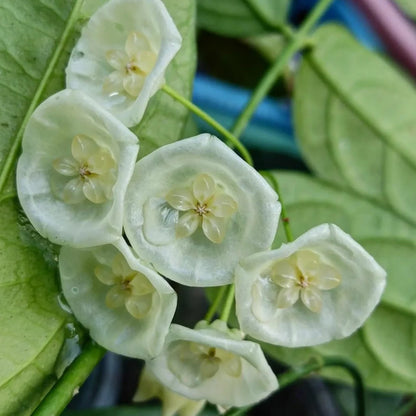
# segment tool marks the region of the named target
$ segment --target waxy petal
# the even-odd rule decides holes
[[[56,171],[62,175],[72,177],[70,176],[75,176],[79,174],[79,163],[77,163],[74,159],[66,158],[60,158],[53,161],[53,167]]]
[[[127,54],[120,50],[110,50],[106,52],[105,56],[108,63],[111,67],[117,70],[123,71],[128,63],[128,58]]]
[[[209,207],[211,212],[214,216],[219,217],[228,218],[237,211],[238,205],[236,201],[230,196],[226,194],[220,194],[216,195],[212,203]]]
[[[196,230],[200,224],[201,220],[200,216],[193,212],[187,212],[181,216],[176,227],[176,234],[177,238],[184,238],[189,236],[193,234]]]
[[[331,224],[323,224],[311,229],[293,241],[282,245],[279,249],[257,253],[240,261],[235,274],[236,311],[241,330],[252,337],[268,343],[290,347],[303,347],[316,345],[349,336],[363,324],[379,302],[386,282],[386,273],[377,263],[357,242],[335,225]],[[300,293],[302,301],[291,307],[271,309],[269,275],[269,270],[273,268],[273,264],[287,262],[299,268],[299,283],[295,287]],[[277,298],[284,304],[291,304],[296,295],[290,292],[291,288],[281,289]],[[302,276],[299,263],[307,276]]]
[[[122,282],[122,280],[121,276],[114,274],[113,270],[109,267],[104,265],[98,265],[94,270],[95,276],[97,277],[99,281],[106,285],[111,285],[118,284]]]
[[[277,388],[277,380],[269,366],[259,345],[253,342],[241,340],[241,336],[229,330],[225,325],[216,325],[217,321],[209,325],[202,325],[198,324],[194,330],[173,324],[166,339],[164,349],[160,355],[147,363],[147,369],[157,378],[159,382],[180,394],[194,400],[204,399],[222,406],[244,406],[255,403],[267,396]],[[200,354],[197,348],[191,349],[189,344],[199,344],[208,352]]]
[[[227,356],[226,356],[219,354],[219,356],[221,360],[221,366],[228,375],[235,378],[240,377],[240,376],[242,372],[242,365],[241,358],[238,356],[234,354],[228,353]]]
[[[83,182],[82,190],[86,198],[93,203],[98,204],[102,203],[107,201],[107,195],[106,197],[108,191],[105,186],[103,186],[99,178],[91,177],[86,177]]]
[[[128,127],[136,126],[143,116],[150,98],[160,89],[164,82],[165,72],[181,45],[181,36],[162,0],[114,0],[103,2],[85,25],[70,57],[66,71],[66,87],[75,90],[80,90],[87,94],[102,107],[109,111]],[[130,63],[131,71],[142,72],[142,77],[125,77]],[[123,54],[129,59],[126,64]]]
[[[298,283],[298,272],[295,267],[290,261],[282,260],[277,262],[273,265],[272,270],[270,276],[273,282],[274,282],[281,287],[286,288],[290,288],[294,286]]]
[[[68,204],[77,204],[85,201],[85,196],[83,192],[83,186],[84,182],[79,176],[70,180],[65,186],[63,190],[62,197],[63,201]]]
[[[316,275],[317,268],[318,268],[321,262],[320,256],[316,253],[310,250],[301,250],[295,254],[296,264],[301,272],[305,276],[312,276]]]
[[[215,357],[205,357],[201,362],[200,369],[199,369],[202,381],[208,379],[212,377],[217,373],[219,369],[221,364],[221,360],[219,358]]]
[[[207,203],[214,194],[216,190],[216,185],[213,179],[210,175],[206,174],[199,174],[195,179],[193,183],[193,194],[197,201],[202,204]]]
[[[111,170],[116,168],[116,163],[114,158],[110,152],[106,149],[100,148],[98,152],[94,153],[92,156],[88,158],[87,162],[90,172],[101,175],[107,173]]]
[[[92,156],[96,154],[100,151],[100,147],[98,145],[93,139],[86,135],[78,134],[73,138],[71,146],[71,151],[72,155],[77,162],[82,165],[82,164],[86,163],[88,159]]]
[[[70,90],[63,90],[42,102],[32,114],[26,128],[23,139],[23,150],[17,170],[17,186],[20,201],[28,217],[38,232],[56,244],[77,247],[91,247],[112,242],[121,237],[125,191],[135,165],[138,148],[137,137],[117,119],[91,99],[78,91]],[[110,163],[107,157],[99,158],[106,168],[114,163],[115,167],[107,173],[95,175],[95,179],[99,181],[105,197],[104,204],[91,203],[85,196],[83,189],[84,178],[94,176],[89,170],[88,162],[102,151],[109,152],[115,161]],[[79,167],[78,173],[73,176],[74,182],[67,183],[67,177],[63,173],[71,173],[71,169],[57,167],[61,172],[53,170],[53,164],[62,159],[72,159]]]
[[[107,245],[86,249],[75,249],[67,247],[62,247],[59,259],[59,264],[63,293],[77,320],[87,329],[94,340],[105,348],[116,353],[135,358],[149,359],[160,353],[176,307],[176,295],[165,279],[150,268],[145,266],[135,257],[127,243],[120,239],[113,245]],[[111,281],[110,273],[114,275],[112,263],[121,263],[120,256],[127,264],[129,274],[148,281],[154,290],[140,296],[134,295],[134,288],[129,283],[128,279],[110,287],[106,284]],[[115,277],[116,281],[120,279],[120,275]],[[133,277],[130,283],[135,281]]]
[[[141,51],[136,54],[136,58],[135,62],[142,72],[147,75],[147,74],[151,72],[156,63],[157,59],[157,55],[154,52],[150,51]]]
[[[299,298],[299,296],[300,288],[295,286],[287,288],[285,288],[280,290],[277,298],[276,305],[277,308],[288,308],[295,304]]]
[[[313,287],[308,287],[301,290],[301,299],[305,306],[313,312],[317,313],[321,311],[322,307],[322,298],[321,294],[319,290]]]
[[[155,289],[151,283],[149,281],[143,274],[135,272],[133,279],[130,282],[130,286],[132,291],[132,295],[137,296],[141,296],[150,294],[154,293]]]
[[[123,280],[135,274],[135,273],[128,264],[124,256],[120,253],[113,257],[111,264],[112,271],[115,276],[118,276]]]
[[[139,94],[143,86],[145,80],[145,76],[132,72],[127,74],[126,74],[123,79],[123,87],[126,91],[129,94],[133,97],[137,97]]]
[[[141,296],[136,296],[132,295],[127,298],[125,304],[126,308],[131,315],[137,319],[141,319],[146,316],[149,312],[152,306],[153,298],[153,293],[149,293],[149,294]]]
[[[205,134],[183,140],[161,147],[138,162],[125,199],[125,232],[134,249],[140,257],[152,264],[165,276],[180,283],[192,286],[217,286],[232,283],[235,266],[241,259],[256,251],[269,249],[275,235],[280,209],[277,196],[268,183],[252,168],[216,137]],[[217,196],[227,194],[238,203],[238,210],[229,218],[216,216],[211,209]],[[179,217],[176,226],[172,226],[175,219],[165,205],[175,208]],[[164,204],[156,201],[164,198],[168,202]],[[196,228],[202,224],[202,230]]]
[[[185,211],[190,210],[195,208],[195,199],[190,189],[186,188],[179,188],[169,192],[166,196],[166,201],[175,209],[181,211]]]
[[[122,93],[124,90],[123,82],[124,78],[124,74],[121,70],[116,70],[109,74],[105,79],[103,83],[103,92],[104,92],[110,96],[114,96],[113,95]]]
[[[215,217],[212,215],[204,215],[202,219],[202,228],[205,235],[208,239],[214,243],[218,244],[222,242],[226,234],[227,226],[227,220],[224,218]]]
[[[149,40],[140,32],[130,32],[126,40],[125,46],[125,50],[129,58],[131,59],[139,52],[145,50],[149,50],[150,48]]]
[[[106,305],[110,308],[118,308],[124,305],[126,299],[127,293],[125,289],[120,284],[116,284],[118,285],[113,286],[107,293],[105,300]]]

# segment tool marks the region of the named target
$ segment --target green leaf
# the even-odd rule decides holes
[[[34,109],[44,94],[45,86],[41,83],[48,71],[53,70],[55,66],[50,64],[51,58],[55,52],[57,61],[61,56],[61,63],[73,40],[71,31],[64,32],[75,0],[46,0],[41,2],[22,0],[3,0],[0,5],[0,66],[1,70],[0,91],[0,105],[2,109],[0,117],[0,191],[3,189],[16,160],[19,141],[26,121],[25,117]],[[62,88],[64,76],[63,71],[59,71],[52,75],[53,82],[48,88],[48,94]],[[13,180],[9,180],[8,191],[13,190]],[[70,26],[76,23],[71,19]]]
[[[327,25],[317,30],[314,39],[314,47],[305,55],[295,81],[295,124],[302,151],[308,163],[317,175],[330,181],[352,189],[363,195],[379,200],[416,224],[416,189],[413,185],[416,180],[416,147],[414,138],[416,130],[416,91],[414,85],[401,73],[384,59],[360,45],[346,30],[334,25]]]
[[[404,391],[416,391],[416,348],[415,307],[416,291],[414,287],[414,261],[416,231],[415,227],[388,210],[355,194],[306,175],[280,171],[277,175],[286,206],[295,238],[312,227],[325,222],[335,223],[351,235],[370,252],[387,271],[387,286],[380,305],[371,316],[362,329],[347,339],[335,341],[317,347],[291,349],[266,346],[267,352],[276,358],[291,364],[298,364],[317,354],[329,356],[340,356],[352,361],[361,371],[367,385],[381,390]],[[323,374],[336,379],[349,380],[348,375],[341,370],[332,368],[323,371]],[[280,226],[275,246],[285,241],[283,227]]]
[[[0,239],[0,318],[0,412],[2,416],[17,415],[21,416],[30,415],[41,399],[56,380],[57,359],[65,342],[67,315],[60,307],[58,301],[58,288],[55,276],[55,270],[44,261],[38,250],[22,243],[22,231],[18,225],[18,212],[14,200],[9,198],[0,201],[0,219],[2,226],[2,233]]]
[[[264,57],[271,62],[275,61],[281,53],[286,44],[285,38],[281,35],[276,33],[268,33],[249,37],[245,39],[246,43],[251,46],[255,49]]]
[[[183,133],[185,129],[189,113],[185,107],[162,91],[159,91],[150,101],[143,118],[139,125],[132,129],[140,139],[140,158],[161,146],[175,141],[184,138]],[[166,83],[182,95],[188,98],[191,97],[193,81],[196,63],[195,36],[195,0],[163,0],[169,12],[182,36],[182,46],[178,53],[169,66],[166,75]]]
[[[400,8],[407,14],[412,18],[415,19],[416,17],[416,2],[415,4],[414,0],[395,0],[395,1]]]
[[[266,23],[260,18],[246,0],[198,0],[198,27],[220,35],[232,37],[244,37],[267,32],[269,30]]]
[[[287,18],[288,11],[290,4],[291,0],[278,0],[280,1],[272,0],[245,0],[255,11],[262,20],[273,26],[277,27],[285,22]]]

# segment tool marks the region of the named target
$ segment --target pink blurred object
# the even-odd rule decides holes
[[[416,30],[414,25],[400,10],[391,0],[352,0],[363,12],[385,45],[386,49],[395,60],[416,80]]]

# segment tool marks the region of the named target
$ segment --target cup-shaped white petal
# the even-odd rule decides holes
[[[80,37],[71,55],[66,71],[67,87],[81,90],[90,96],[129,127],[139,124],[149,100],[163,84],[165,71],[181,45],[181,37],[165,7],[161,0],[111,0],[97,10],[83,29]],[[127,81],[123,74],[124,69],[130,63],[147,72],[144,77],[129,76]]]
[[[192,188],[193,190],[193,194],[198,202],[206,203],[214,194],[216,189],[216,185],[214,181],[210,175],[204,174],[200,174],[194,179]]]
[[[233,271],[239,259],[260,250],[268,250],[274,238],[281,208],[277,195],[265,180],[251,167],[216,137],[204,134],[161,147],[138,162],[126,196],[125,231],[133,247],[139,256],[153,264],[159,272],[171,279],[183,284],[197,286],[214,286],[230,283],[233,278]],[[225,206],[232,205],[230,198],[235,201],[235,211],[228,217],[216,216],[210,210],[211,204],[215,205],[216,197],[224,215],[232,212]],[[194,206],[195,191],[200,199],[209,198],[200,205]],[[229,198],[222,198],[225,193]]]
[[[116,353],[136,358],[147,359],[158,354],[161,349],[176,307],[176,294],[164,279],[153,270],[145,266],[132,254],[131,250],[121,238],[116,244],[118,248],[112,245],[107,245],[89,249],[75,249],[67,247],[62,248],[59,260],[59,264],[63,293],[75,316],[90,332],[91,337],[98,343],[107,349]],[[108,276],[110,270],[114,273],[113,262],[120,254],[124,256],[127,264],[130,269],[130,275],[134,272],[143,275],[154,289],[152,293],[145,294],[141,289],[142,296],[137,296],[124,285],[119,282],[110,287],[111,280],[116,281]],[[124,268],[116,267],[117,272]]]
[[[122,228],[123,202],[127,184],[131,176],[138,150],[137,138],[123,124],[81,92],[65,90],[47,99],[33,113],[27,125],[23,138],[23,151],[18,163],[17,174],[17,186],[19,198],[25,213],[40,234],[55,243],[77,247],[88,247],[112,242],[121,235]],[[95,178],[86,185],[82,176],[84,167],[80,163],[88,160],[93,158],[93,168],[99,172],[108,171],[103,174],[84,174],[85,178]],[[74,168],[79,167],[73,179],[66,175],[69,171],[63,168],[63,160],[71,160]]]
[[[276,378],[266,361],[260,346],[254,342],[237,339],[229,334],[212,327],[199,328],[194,330],[177,325],[172,325],[166,340],[164,348],[161,354],[147,363],[147,368],[163,385],[168,386],[177,393],[194,400],[205,399],[213,403],[223,406],[243,406],[255,403],[263,399],[276,390],[278,386]],[[202,351],[208,351],[207,353],[199,355],[188,346],[194,344],[203,345]],[[185,383],[180,379],[185,372],[193,375]],[[188,358],[192,363],[192,371],[188,368],[189,364]],[[223,351],[215,355],[217,349]],[[191,383],[197,378],[197,382]]]
[[[311,229],[291,243],[287,244],[276,250],[255,254],[241,261],[236,270],[235,282],[236,286],[236,302],[237,316],[242,330],[254,338],[277,345],[292,347],[311,346],[348,336],[361,326],[379,302],[385,285],[386,273],[371,256],[351,237],[333,224],[324,224]],[[302,265],[302,272],[309,278],[304,281],[299,279],[297,288],[302,299],[289,307],[278,308],[276,303],[280,296],[288,298],[284,291],[290,290],[287,285],[280,285],[281,281],[273,282],[272,269],[289,258],[295,258],[297,266]],[[310,252],[306,257],[298,256],[305,251],[316,253],[316,259]]]

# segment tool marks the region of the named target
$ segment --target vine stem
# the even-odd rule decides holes
[[[49,62],[46,70],[37,88],[23,120],[18,130],[14,141],[5,161],[4,166],[0,174],[0,192],[2,192],[12,170],[20,150],[23,134],[30,117],[40,101],[48,81],[54,70],[72,30],[74,24],[78,17],[83,1],[84,0],[76,0],[64,29],[53,54]]]
[[[223,322],[227,323],[234,303],[235,286],[232,284],[228,286],[228,292],[224,307],[220,317],[220,320],[225,321]]]
[[[306,36],[311,29],[331,4],[333,0],[320,0],[296,33],[290,35],[289,41],[282,53],[265,74],[255,89],[251,97],[243,111],[241,112],[230,132],[236,137],[240,137],[261,101],[262,101],[278,78],[283,72],[286,66],[294,54],[304,46]]]
[[[276,177],[267,171],[260,171],[261,175],[268,180],[274,189],[278,196],[281,206],[281,219],[285,232],[287,242],[291,242],[294,240],[293,235],[290,224],[290,219],[287,212],[286,207],[281,195],[278,181]]]
[[[240,142],[238,138],[231,133],[219,123],[200,108],[184,97],[172,88],[165,84],[162,88],[163,91],[182,104],[191,111],[210,125],[221,134],[236,148],[243,158],[249,165],[253,166],[253,162],[252,158],[250,154],[244,145]]]
[[[297,369],[284,373],[280,378],[280,388],[284,388],[290,385],[299,379],[313,372],[319,371],[326,367],[338,367],[342,368],[348,372],[353,380],[355,389],[356,411],[356,416],[365,416],[365,393],[363,379],[358,369],[351,363],[341,358],[333,357],[329,357],[318,360],[314,360]]]
[[[356,367],[351,363],[341,358],[331,357],[325,358],[316,358],[301,366],[288,371],[280,376],[279,377],[279,390],[283,389],[294,383],[304,377],[321,370],[326,367],[338,367],[342,368],[348,372],[354,381],[356,406],[356,416],[365,416],[365,397],[364,384],[360,373]],[[243,416],[254,406],[247,406],[247,407],[236,409],[231,409],[226,412],[224,416]]]
[[[413,396],[410,400],[395,412],[393,416],[405,416],[409,415],[410,411],[415,409],[416,405],[416,396]]]
[[[65,371],[61,377],[36,409],[32,416],[57,416],[61,414],[74,395],[77,394],[79,388],[87,378],[95,367],[103,357],[106,352],[106,350],[92,341],[88,341],[81,353],[70,365]]]
[[[217,311],[220,304],[226,292],[228,286],[226,285],[225,285],[220,287],[216,296],[214,300],[211,304],[205,316],[204,320],[208,322],[211,322],[214,316]]]

